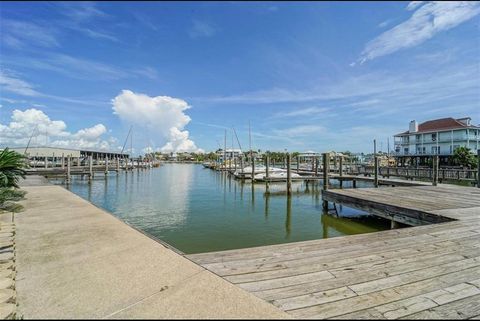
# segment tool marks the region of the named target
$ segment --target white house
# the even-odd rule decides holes
[[[404,161],[405,158],[416,159],[417,162],[421,163],[426,159],[434,155],[439,155],[441,163],[449,163],[450,156],[452,156],[455,149],[462,146],[467,147],[474,151],[480,149],[480,127],[472,124],[470,117],[456,119],[452,118],[445,118],[427,121],[419,124],[414,120],[410,121],[409,130],[394,136],[395,152],[395,156]]]

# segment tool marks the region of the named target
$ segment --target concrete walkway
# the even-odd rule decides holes
[[[38,182],[37,186],[26,186],[27,200],[22,203],[27,210],[16,215],[17,288],[18,314],[27,318],[153,318],[288,318],[287,314],[268,303],[233,285],[130,227],[106,212],[59,186],[43,186]]]

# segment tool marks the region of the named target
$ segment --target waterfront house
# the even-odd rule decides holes
[[[431,120],[418,124],[416,120],[412,120],[409,125],[409,130],[398,134],[394,136],[395,152],[395,156],[400,164],[410,164],[423,165],[428,164],[430,158],[434,155],[439,155],[440,163],[445,165],[452,164],[452,156],[456,148],[463,146],[475,151],[479,149],[480,127],[472,124],[470,117],[456,119],[452,118],[446,118]]]
[[[243,155],[242,151],[239,149],[226,149],[224,153],[223,149],[218,149],[216,152],[217,155],[220,162],[223,162],[223,158],[225,153],[225,156],[226,160],[233,160],[233,159],[241,157],[241,155]]]

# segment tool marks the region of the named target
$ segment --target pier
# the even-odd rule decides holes
[[[87,201],[59,186],[49,185],[43,178],[31,176],[21,184],[28,193],[23,203],[26,211],[15,214],[16,286],[18,309],[17,316],[27,319],[74,318],[78,319],[105,318],[123,319],[134,318],[218,318],[252,318],[279,319],[289,317],[285,313],[245,291],[233,285],[185,258],[181,253],[159,240],[149,237]]]
[[[416,227],[393,229],[388,231],[318,240],[191,255],[187,257],[239,287],[252,293],[297,318],[327,318],[350,319],[364,318],[387,319],[460,318],[464,319],[480,317],[480,202],[480,192],[474,188],[439,185],[440,186],[392,187],[322,191],[324,200],[349,205],[389,218],[394,222],[411,225]]]

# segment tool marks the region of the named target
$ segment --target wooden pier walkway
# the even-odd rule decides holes
[[[362,318],[393,319],[450,318],[459,319],[480,318],[480,190],[475,188],[440,185],[436,187],[429,186],[407,187],[386,187],[366,189],[328,190],[324,195],[327,199],[349,205],[362,203],[358,207],[396,216],[417,219],[414,223],[425,224],[425,220],[436,220],[442,223],[357,235],[236,250],[189,255],[187,257],[234,284],[269,302],[296,318],[334,318],[343,319]]]

